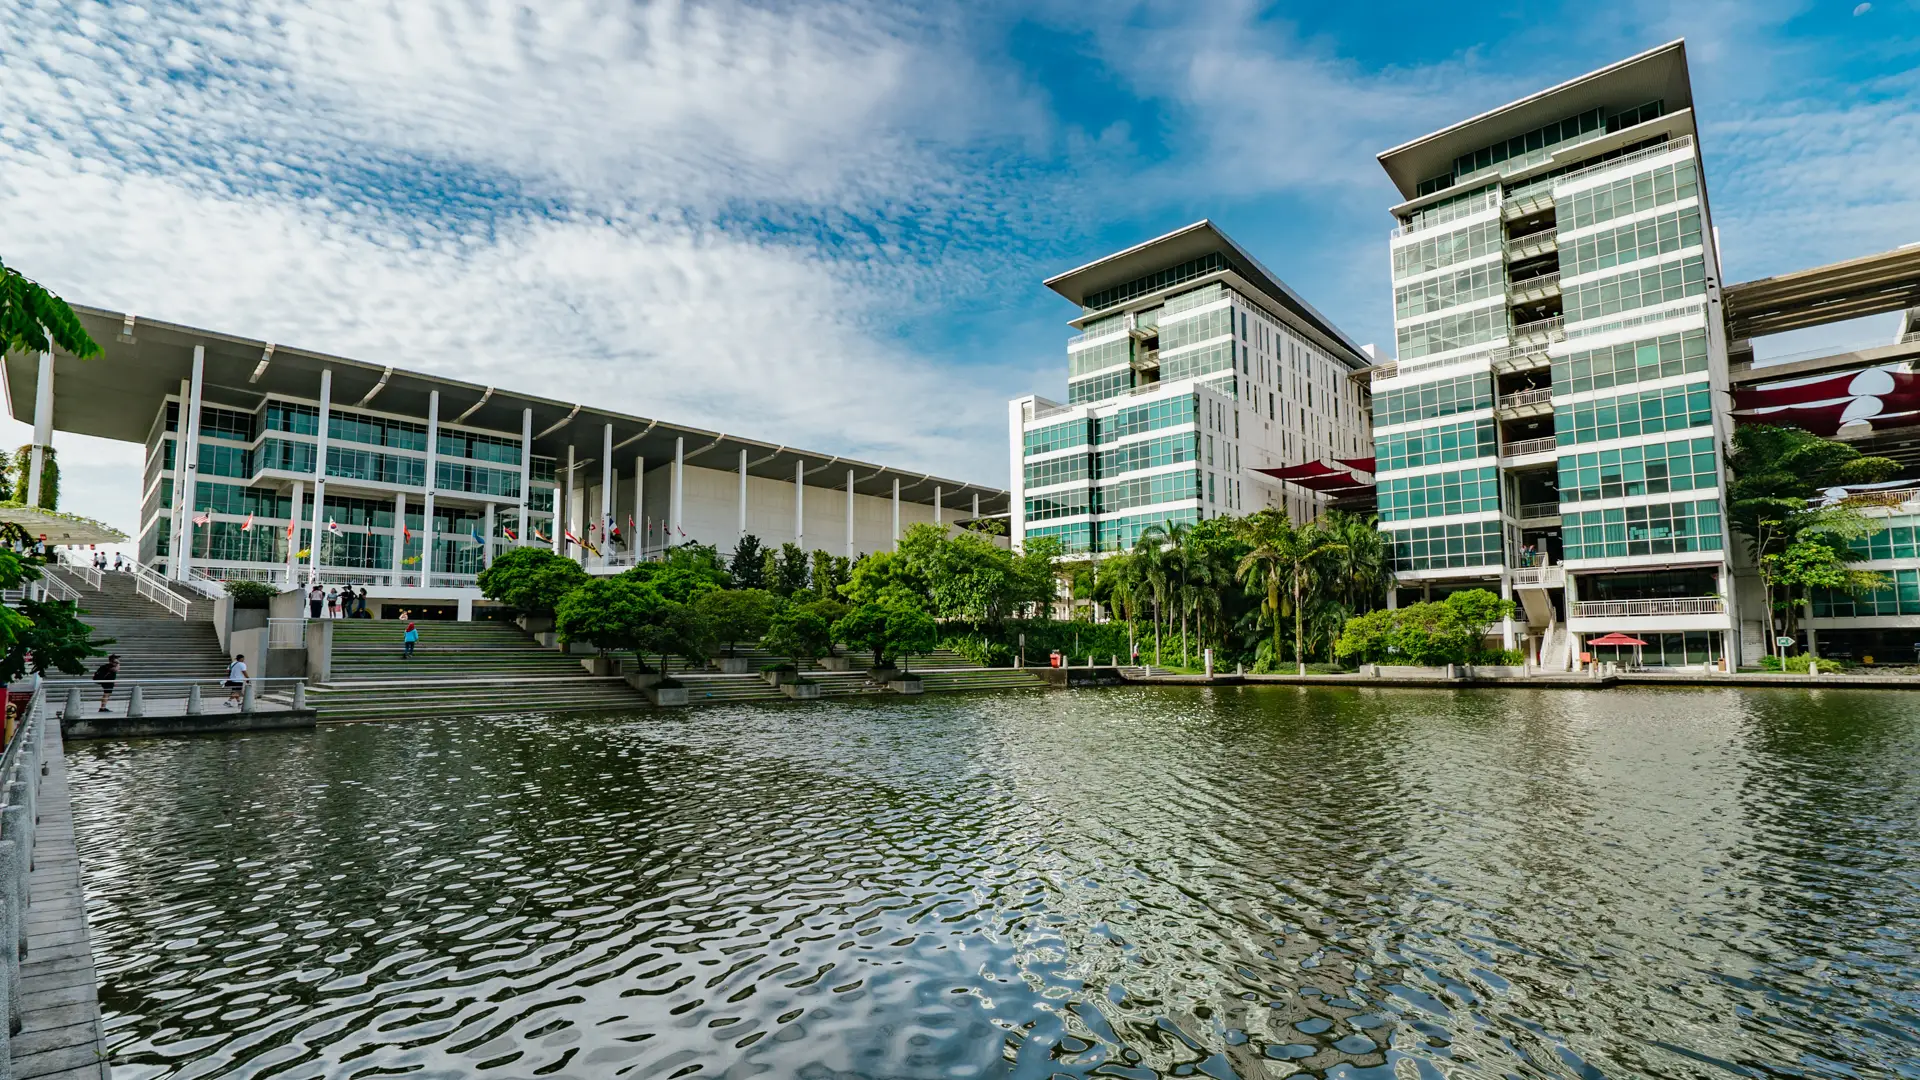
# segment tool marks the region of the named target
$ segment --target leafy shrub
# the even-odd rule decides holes
[[[1490,649],[1488,650],[1477,650],[1471,654],[1468,662],[1473,665],[1490,666],[1522,666],[1528,662],[1524,651],[1517,649]]]
[[[276,587],[266,582],[236,579],[224,582],[225,591],[234,599],[234,606],[238,608],[253,609],[266,608],[279,591]]]

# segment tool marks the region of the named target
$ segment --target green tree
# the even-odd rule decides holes
[[[690,545],[670,550],[662,561],[636,564],[621,575],[652,585],[666,601],[684,604],[694,603],[705,594],[723,589],[730,580],[728,572],[711,553],[711,548],[698,545]],[[702,550],[708,554],[706,558],[701,557]]]
[[[49,352],[55,347],[77,358],[88,359],[101,355],[101,347],[92,340],[69,305],[59,297],[0,261],[0,355],[13,352],[30,353]]]
[[[1770,606],[1778,603],[1786,636],[1792,636],[1797,627],[1797,613],[1811,601],[1814,589],[1841,592],[1856,596],[1887,588],[1890,583],[1885,574],[1850,567],[1863,557],[1846,542],[1879,531],[1880,525],[1858,513],[1834,508],[1823,525],[1803,529],[1799,538],[1780,552],[1760,556],[1760,571]]]
[[[1165,522],[1148,525],[1138,536],[1133,551],[1140,575],[1151,601],[1153,616],[1155,664],[1162,660],[1162,631],[1167,603],[1177,592],[1179,581],[1179,551],[1191,526],[1184,523]]]
[[[1796,427],[1749,425],[1736,428],[1728,464],[1734,476],[1729,484],[1727,503],[1730,523],[1748,540],[1756,560],[1768,554],[1779,553],[1798,540],[1803,530],[1829,524],[1819,515],[1817,501],[1832,488],[1882,482],[1898,475],[1900,464],[1888,458],[1863,456],[1852,444],[1826,439]]]
[[[52,510],[57,508],[59,489],[59,472],[54,447],[48,446],[43,448],[40,498],[37,506],[41,509]],[[23,502],[30,490],[29,479],[32,469],[32,445],[20,446],[14,456],[12,467],[12,488]],[[4,452],[0,452],[0,462],[4,461]]]
[[[888,608],[877,602],[870,601],[854,607],[831,627],[831,637],[852,648],[871,652],[874,670],[886,667]]]
[[[1284,603],[1294,615],[1294,650],[1299,674],[1305,675],[1306,608],[1309,592],[1318,585],[1314,563],[1338,552],[1345,545],[1326,534],[1313,523],[1296,530],[1281,511],[1266,509],[1249,516],[1243,526],[1251,548],[1236,567],[1236,576],[1242,580],[1254,575],[1264,582],[1268,609],[1274,625],[1273,656],[1279,658],[1279,620]]]
[[[830,649],[833,637],[830,625],[816,613],[801,605],[791,605],[773,616],[762,644],[769,652],[792,659],[797,667]]]
[[[777,557],[770,550],[767,562],[768,590],[783,598],[788,598],[809,588],[809,555],[796,544],[789,542],[781,545]]]
[[[938,625],[932,617],[918,609],[902,605],[889,609],[887,615],[887,648],[890,655],[901,662],[903,671],[905,657],[928,653],[936,647],[938,636]]]
[[[726,645],[730,656],[739,642],[761,640],[779,607],[779,600],[769,592],[759,589],[712,590],[699,596],[694,603],[695,610],[707,623],[714,641]]]
[[[477,584],[485,596],[521,614],[543,614],[555,611],[563,599],[586,581],[588,576],[577,562],[538,547],[513,547],[501,553],[478,574]]]
[[[666,602],[659,592],[646,583],[623,575],[607,577],[591,577],[579,583],[559,601],[554,610],[556,628],[563,642],[589,644],[604,654],[616,650],[642,651],[642,634]]]
[[[767,577],[764,571],[764,554],[761,543],[757,537],[751,534],[744,534],[736,547],[729,569],[731,588],[743,590],[765,590]]]
[[[694,666],[704,665],[708,659],[707,646],[712,640],[710,628],[700,616],[694,605],[663,600],[649,610],[637,629],[634,646],[637,655],[644,661],[648,654],[660,655],[660,664],[657,670],[663,677],[662,686],[678,686],[677,681],[666,679],[668,657],[678,655]]]

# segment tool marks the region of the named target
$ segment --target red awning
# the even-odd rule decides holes
[[[1361,472],[1372,473],[1376,472],[1377,459],[1373,456],[1347,459],[1334,459],[1340,463]]]
[[[1294,478],[1289,482],[1316,491],[1328,491],[1356,486],[1356,480],[1350,473],[1338,472],[1330,475]]]
[[[1586,642],[1590,646],[1643,646],[1647,644],[1645,641],[1616,632]]]
[[[1275,468],[1265,468],[1256,470],[1277,479],[1297,482],[1303,478],[1335,475],[1346,476],[1343,471],[1316,460],[1297,465]]]

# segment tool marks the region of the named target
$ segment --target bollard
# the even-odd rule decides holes
[[[306,685],[304,680],[295,682],[293,694],[293,710],[303,710],[307,709],[306,696]]]
[[[242,712],[253,712],[255,708],[255,685],[253,680],[249,679],[243,683],[242,692],[242,700],[240,708]]]
[[[68,718],[78,718],[82,708],[82,691],[77,685],[69,689],[64,715]]]
[[[1110,654],[1110,666],[1118,667],[1117,654]]]
[[[145,716],[145,707],[143,691],[141,685],[137,684],[131,690],[126,716],[130,718],[136,718]]]
[[[16,847],[12,840],[0,840],[0,942],[16,942],[23,938],[20,906],[15,889],[14,863],[16,856]],[[0,978],[4,979],[7,990],[7,1028],[16,1031],[22,1026],[22,1011],[18,993],[12,992],[19,986],[20,972],[20,957],[18,948],[0,948]]]
[[[190,684],[186,708],[187,715],[200,715],[204,712],[201,689],[198,683]]]

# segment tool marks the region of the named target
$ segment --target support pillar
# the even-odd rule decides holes
[[[27,506],[38,507],[42,493],[42,476],[45,460],[45,449],[50,446],[54,395],[54,358],[51,351],[40,352],[36,390],[33,442],[30,457],[30,473],[28,479]],[[203,352],[202,347],[196,346],[194,372],[197,386]]]
[[[574,529],[574,496],[576,453],[574,446],[570,443],[567,449],[566,472],[564,479],[565,487],[565,502],[557,509],[555,531],[557,539],[569,533],[577,538],[579,534]],[[562,551],[584,565],[585,551],[575,542],[571,552],[566,550],[567,541],[561,539]]]
[[[933,521],[936,527],[942,529],[944,534],[943,511],[943,488],[936,484],[935,491],[935,497],[933,505]]]
[[[495,504],[490,501],[485,505],[485,516],[483,532],[482,567],[490,566],[493,559],[494,536],[495,530]]]
[[[616,472],[613,466],[612,452],[613,444],[613,428],[610,423],[603,426],[603,463],[599,523],[602,532],[603,554],[602,561],[603,565],[611,558],[612,548],[613,495]]]
[[[634,510],[629,522],[629,532],[633,534],[637,558],[645,558],[645,534],[641,531],[645,517],[644,492],[645,456],[636,456],[635,465]]]
[[[670,531],[666,541],[669,546],[674,542],[676,537],[683,529],[684,463],[684,436],[676,437],[674,466],[671,478],[670,503]]]
[[[805,464],[803,460],[796,462],[795,481],[795,542],[802,552],[807,551],[804,536],[804,486]]]
[[[568,512],[564,498],[564,490],[560,483],[556,482],[553,488],[553,514],[550,523],[549,543],[554,554],[560,554],[562,550],[562,534],[564,515]]]
[[[529,525],[528,502],[530,498],[531,469],[532,416],[530,407],[522,410],[522,446],[519,495],[517,504],[518,516],[516,546],[526,546],[531,544]]]
[[[182,550],[190,516],[190,499],[186,493],[186,463],[188,459],[188,444],[186,440],[186,418],[190,396],[191,381],[183,378],[179,383],[175,425],[172,434],[174,452],[173,477],[173,493],[170,506],[168,567],[167,578],[178,579],[178,554]]]
[[[393,577],[392,583],[395,588],[400,587],[404,580],[404,564],[407,529],[406,522],[407,500],[405,492],[396,493],[393,514],[393,548],[391,554],[391,560]]]
[[[1515,649],[1515,630],[1513,617],[1510,612],[1502,621],[1503,649],[1510,650]],[[1513,595],[1510,574],[1503,569],[1500,580],[1501,596],[1503,600],[1512,601]]]
[[[744,447],[739,453],[738,508],[738,530],[737,541],[747,536],[748,496],[748,452]]]
[[[194,529],[192,522],[193,504],[197,487],[197,464],[200,414],[204,382],[204,345],[196,345],[194,349],[188,400],[178,427],[183,436],[183,480],[175,499],[181,510],[183,542],[171,566],[176,580],[189,580],[193,553]],[[38,423],[36,418],[36,446],[30,482],[37,491],[41,468]],[[47,417],[50,424],[52,405],[52,373],[50,363],[44,391],[47,401]],[[29,498],[30,505],[38,505],[38,493]]]
[[[324,542],[324,499],[326,464],[331,408],[331,369],[322,369],[320,399],[315,448],[315,465],[311,522],[312,539],[309,545],[309,582],[318,581],[320,557]]]
[[[900,481],[898,477],[893,480],[892,503],[892,537],[894,550],[898,550],[901,536],[900,531]]]
[[[289,516],[289,534],[287,538],[286,561],[286,587],[290,589],[297,585],[297,561],[295,554],[298,549],[297,541],[305,491],[305,482],[297,479],[293,484]]]
[[[439,391],[430,391],[427,430],[427,444],[425,464],[425,494],[423,504],[423,542],[420,571],[420,584],[422,588],[431,587],[435,543],[435,493],[437,466],[437,447],[439,404]]]
[[[971,519],[977,522],[980,514],[980,509],[979,505],[980,499],[978,492],[975,492],[972,497],[971,515]]]
[[[855,556],[855,494],[854,485],[855,481],[854,470],[849,469],[847,473],[846,532],[846,547],[845,556],[850,562]]]

